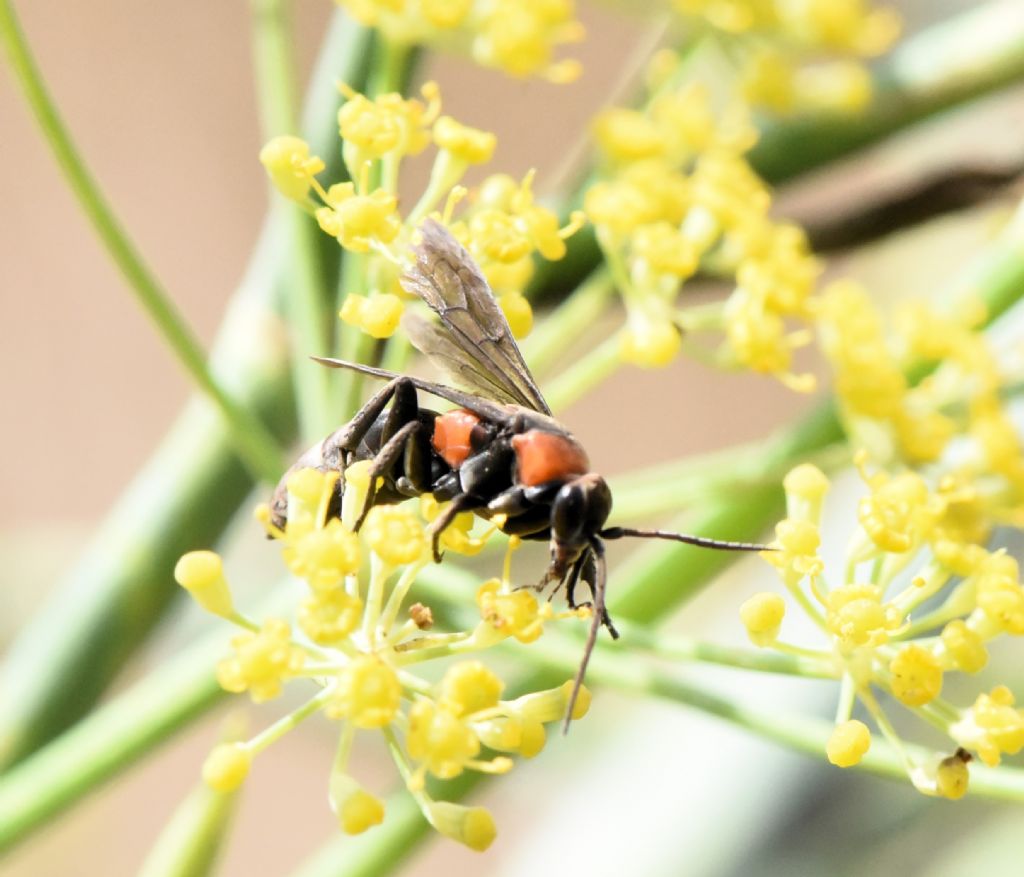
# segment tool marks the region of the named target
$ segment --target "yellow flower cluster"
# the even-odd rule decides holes
[[[381,731],[408,787],[428,821],[443,834],[477,850],[486,849],[497,831],[487,810],[434,800],[424,789],[428,775],[444,781],[469,770],[503,774],[513,767],[512,756],[533,757],[546,745],[545,725],[565,718],[573,683],[505,700],[503,681],[480,660],[464,658],[450,665],[438,683],[414,674],[415,665],[432,659],[467,656],[512,637],[526,644],[541,636],[544,623],[557,617],[584,617],[587,609],[557,613],[527,590],[515,590],[509,580],[513,539],[502,579],[489,580],[479,590],[480,622],[469,631],[433,632],[433,612],[421,603],[409,603],[419,573],[432,559],[428,522],[443,511],[433,499],[421,500],[422,517],[414,504],[373,506],[358,533],[352,531],[369,488],[368,464],[362,461],[346,469],[341,518],[327,518],[338,488],[338,473],[303,469],[289,477],[287,526],[282,531],[272,524],[268,507],[260,507],[257,517],[279,542],[287,569],[308,588],[295,614],[300,634],[283,618],[270,617],[259,624],[236,611],[219,556],[207,550],[186,554],[176,566],[175,577],[203,608],[244,628],[231,642],[232,652],[216,668],[220,686],[231,692],[248,691],[256,703],[277,697],[289,680],[302,680],[316,692],[305,704],[248,741],[222,744],[214,748],[203,767],[203,778],[214,790],[229,791],[243,783],[255,756],[301,720],[318,711],[342,724],[329,784],[329,798],[343,832],[358,834],[385,819],[385,804],[350,774],[350,751],[357,730]],[[494,530],[474,535],[472,516],[459,517],[441,539],[444,549],[472,555]],[[590,697],[584,688],[573,707],[573,719],[584,716]]]
[[[343,90],[347,99],[338,114],[343,157],[351,180],[324,187],[316,177],[326,167],[302,139],[290,136],[275,137],[261,150],[260,159],[276,189],[314,215],[321,229],[351,253],[366,259],[366,289],[347,295],[340,312],[341,319],[379,340],[396,332],[408,295],[398,282],[409,257],[411,239],[420,222],[429,214],[446,224],[473,255],[494,290],[516,336],[523,337],[532,327],[532,311],[522,292],[533,273],[535,253],[551,261],[566,255],[565,239],[582,226],[583,214],[575,213],[566,227],[560,227],[556,214],[534,202],[532,171],[519,182],[504,174],[491,175],[470,193],[459,184],[470,167],[489,162],[497,145],[494,134],[469,127],[442,113],[438,86],[430,82],[422,88],[423,101],[388,93],[372,100],[347,88]],[[432,143],[437,150],[428,185],[419,200],[403,218],[397,205],[401,159],[420,153]],[[460,201],[467,203],[457,221],[452,216]]]
[[[335,0],[358,21],[378,29],[391,42],[401,45],[426,44],[467,53],[482,66],[498,69],[514,77],[541,76],[555,83],[571,82],[579,76],[581,69],[578,61],[570,59],[554,61],[554,52],[561,45],[580,41],[584,34],[583,26],[575,17],[574,0]]]
[[[941,528],[950,537],[935,549],[947,555],[962,550],[959,543],[984,542],[993,524],[1024,521],[1024,459],[1021,442],[1007,414],[1002,392],[1005,380],[996,357],[982,330],[986,309],[972,299],[947,312],[922,302],[910,302],[897,308],[891,319],[885,319],[862,288],[848,280],[830,284],[814,302],[821,346],[834,372],[834,385],[848,436],[878,464],[933,464],[940,460],[955,437],[962,448],[956,464],[945,465],[941,493],[948,510]],[[898,477],[875,501],[879,507],[861,514],[866,526],[892,512],[886,497],[913,488],[913,482]],[[904,377],[910,370],[926,368],[931,373],[915,387]],[[912,504],[916,501],[908,494],[903,500]],[[895,539],[912,538],[909,532]]]
[[[895,475],[866,473],[862,454],[859,459],[868,492],[858,503],[858,525],[850,540],[841,581],[835,581],[819,555],[821,509],[828,482],[822,472],[809,464],[798,467],[785,478],[788,516],[777,526],[776,550],[764,553],[791,595],[829,640],[827,649],[799,648],[780,639],[785,611],[783,599],[775,594],[758,594],[742,605],[739,616],[754,644],[796,654],[815,664],[820,674],[841,680],[843,693],[827,755],[832,763],[845,768],[858,763],[871,746],[870,729],[850,715],[857,699],[903,760],[909,777],[925,793],[958,799],[966,792],[971,751],[989,766],[1024,748],[1024,711],[1015,708],[1013,695],[1004,685],[979,695],[972,706],[961,708],[941,697],[946,673],[978,673],[988,662],[988,643],[1003,635],[1024,635],[1024,591],[1017,562],[1002,551],[991,552],[980,544],[988,530],[959,526],[962,497],[946,482],[933,489],[921,475],[907,469]],[[947,734],[957,749],[955,755],[919,764],[906,753],[875,692],[882,692]]]
[[[793,372],[793,351],[810,340],[806,329],[792,329],[787,322],[806,322],[812,314],[809,303],[820,268],[799,228],[769,219],[770,191],[744,158],[758,135],[738,105],[717,114],[708,90],[694,82],[678,88],[670,83],[655,89],[643,110],[609,109],[597,115],[593,131],[602,156],[603,173],[586,191],[584,206],[627,308],[627,324],[621,336],[621,354],[626,361],[646,367],[664,366],[679,353],[684,331],[722,329],[726,340],[719,356],[723,363],[775,376],[797,390],[810,390],[813,379]],[[676,306],[680,289],[701,264],[735,281],[735,288],[723,306],[681,309]]]
[[[898,13],[891,7],[875,8],[863,0],[673,0],[674,9],[699,30],[708,25],[729,39],[730,57],[738,66],[742,94],[751,104],[782,113],[804,110],[846,111],[863,109],[871,95],[871,79],[862,61],[887,51],[899,34],[901,25]]]

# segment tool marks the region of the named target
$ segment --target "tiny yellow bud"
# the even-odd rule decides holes
[[[259,157],[274,185],[285,197],[298,202],[304,202],[307,198],[313,176],[325,168],[323,161],[317,157],[310,155],[308,144],[299,138],[291,136],[280,136],[271,140],[262,148]]]
[[[836,766],[845,768],[857,765],[870,747],[871,737],[869,729],[861,722],[857,720],[850,720],[836,726],[826,746],[826,753],[829,761]]]
[[[749,638],[755,645],[763,647],[769,645],[776,640],[785,612],[785,603],[781,596],[771,593],[758,593],[746,600],[740,607],[740,619],[747,631]]]
[[[466,661],[454,665],[447,670],[440,684],[440,692],[439,703],[451,709],[458,716],[469,715],[496,706],[505,685],[499,677],[479,661]]]
[[[900,650],[890,663],[889,669],[892,674],[891,689],[894,696],[907,706],[921,706],[930,702],[941,693],[943,677],[942,668],[934,654],[930,651],[914,643]]]
[[[957,619],[948,623],[941,633],[941,640],[944,647],[954,668],[969,673],[976,673],[983,669],[988,660],[988,655],[983,641],[980,635],[968,627],[963,619]]]
[[[496,837],[497,832],[492,815],[483,807],[468,807],[448,802],[437,801],[429,804],[427,812],[427,818],[438,832],[478,852],[486,850]]]
[[[942,760],[939,765],[936,774],[936,789],[939,795],[950,800],[958,800],[967,794],[969,783],[969,773],[968,764],[971,759],[971,755],[961,748],[954,754]]]
[[[353,835],[361,833],[383,821],[385,810],[383,802],[368,792],[352,777],[344,773],[334,773],[330,781],[329,798],[332,808],[337,815],[341,829],[347,834]]]
[[[179,585],[186,589],[201,607],[210,613],[223,617],[230,617],[235,612],[230,591],[223,570],[221,558],[215,552],[203,550],[186,553],[178,561],[174,570],[174,576]]]
[[[787,515],[792,518],[808,521],[817,525],[820,521],[821,508],[823,500],[830,486],[829,480],[820,469],[812,464],[801,464],[790,471],[785,477],[783,483],[787,501]]]
[[[211,750],[202,767],[202,778],[209,787],[220,792],[229,792],[238,788],[246,778],[250,769],[252,757],[250,751],[243,743],[222,743]]]
[[[490,161],[497,143],[496,136],[492,133],[462,125],[450,116],[442,116],[435,123],[433,129],[433,140],[439,148],[470,164],[483,163]]]

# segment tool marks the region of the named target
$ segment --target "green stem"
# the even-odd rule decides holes
[[[331,410],[329,376],[326,370],[308,359],[310,354],[321,354],[329,349],[330,330],[327,321],[329,300],[323,272],[319,266],[318,237],[321,233],[315,222],[297,205],[275,197],[274,209],[284,214],[289,236],[289,248],[292,254],[285,305],[295,353],[292,376],[301,432],[307,442],[322,437],[336,425],[336,413]],[[263,140],[296,132],[298,125],[296,105],[296,77],[292,46],[293,41],[289,7],[286,0],[251,0],[252,32],[252,49]]]
[[[236,807],[238,794],[217,792],[203,785],[198,785],[179,806],[161,833],[138,873],[138,877],[203,877],[214,874]]]
[[[47,824],[89,790],[106,781],[216,703],[223,694],[215,680],[213,666],[224,648],[224,637],[220,633],[173,659],[35,754],[0,777],[0,851],[5,850],[37,828]]]
[[[111,257],[123,274],[135,296],[179,361],[197,385],[215,404],[224,418],[238,452],[254,476],[273,484],[283,470],[283,458],[276,440],[256,415],[228,393],[212,374],[201,346],[163,287],[145,263],[108,204],[73,141],[46,87],[40,71],[30,51],[10,0],[0,0],[0,37],[7,49],[9,61],[45,138],[79,203]]]
[[[41,746],[86,713],[146,636],[179,591],[172,578],[173,565],[184,551],[213,546],[251,490],[254,482],[240,463],[225,423],[203,399],[192,400],[173,430],[131,485],[67,579],[56,586],[36,616],[21,631],[5,657],[0,682],[5,707],[0,712],[0,771]],[[277,339],[279,322],[270,307],[288,273],[291,255],[280,216],[274,216],[264,231],[243,282],[231,303],[214,350],[213,363],[219,377],[252,407],[262,413],[285,441],[294,436],[294,411],[289,394],[287,363]],[[327,146],[336,142],[337,77],[359,84],[369,40],[366,31],[337,14],[331,27],[313,81],[306,126],[315,149],[328,155]]]

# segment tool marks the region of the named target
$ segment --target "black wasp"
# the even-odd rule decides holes
[[[527,539],[550,540],[550,563],[537,588],[565,586],[568,605],[575,608],[575,589],[582,580],[590,590],[593,616],[568,711],[569,717],[601,625],[615,638],[619,636],[606,610],[606,567],[604,541],[628,536],[667,539],[715,549],[754,551],[766,546],[715,540],[675,533],[604,526],[612,507],[612,495],[603,477],[591,471],[585,451],[568,430],[554,419],[525,363],[497,301],[471,256],[440,223],[428,219],[422,226],[415,264],[402,278],[403,288],[421,298],[440,317],[440,326],[407,314],[403,324],[413,344],[471,392],[347,361],[313,357],[324,365],[356,371],[388,381],[351,420],[305,453],[290,470],[307,467],[342,473],[354,461],[373,460],[370,492],[355,526],[357,530],[373,504],[397,502],[426,493],[451,504],[430,525],[435,560],[440,560],[439,537],[459,512],[471,511],[485,518],[497,517],[501,531]],[[276,524],[283,526],[287,515],[286,475],[273,495],[272,512]],[[420,406],[417,390],[461,406],[443,414]],[[329,513],[340,516],[343,477]]]

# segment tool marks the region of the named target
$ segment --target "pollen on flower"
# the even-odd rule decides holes
[[[977,673],[987,665],[988,654],[981,636],[969,627],[963,619],[953,619],[943,629],[941,635],[943,654],[952,668],[969,673]]]
[[[823,563],[818,556],[818,549],[820,545],[820,536],[817,525],[807,520],[785,519],[776,525],[776,539],[773,545],[777,550],[763,552],[761,556],[769,563],[777,568],[780,576],[787,585],[791,587],[806,577],[812,577],[820,573],[823,568]]]
[[[857,720],[849,720],[836,726],[832,733],[826,746],[826,753],[829,761],[834,765],[845,768],[854,766],[859,763],[870,747],[871,741],[871,733],[865,724]]]
[[[881,589],[877,586],[863,583],[840,586],[828,593],[826,605],[827,611],[826,620],[827,628],[836,639],[841,649],[848,650],[867,645],[876,646],[887,642],[891,634],[900,627],[902,617],[895,607],[883,603]]]
[[[252,758],[251,751],[244,743],[220,743],[209,754],[202,767],[202,778],[209,787],[220,792],[234,791],[243,783],[250,770]]]

